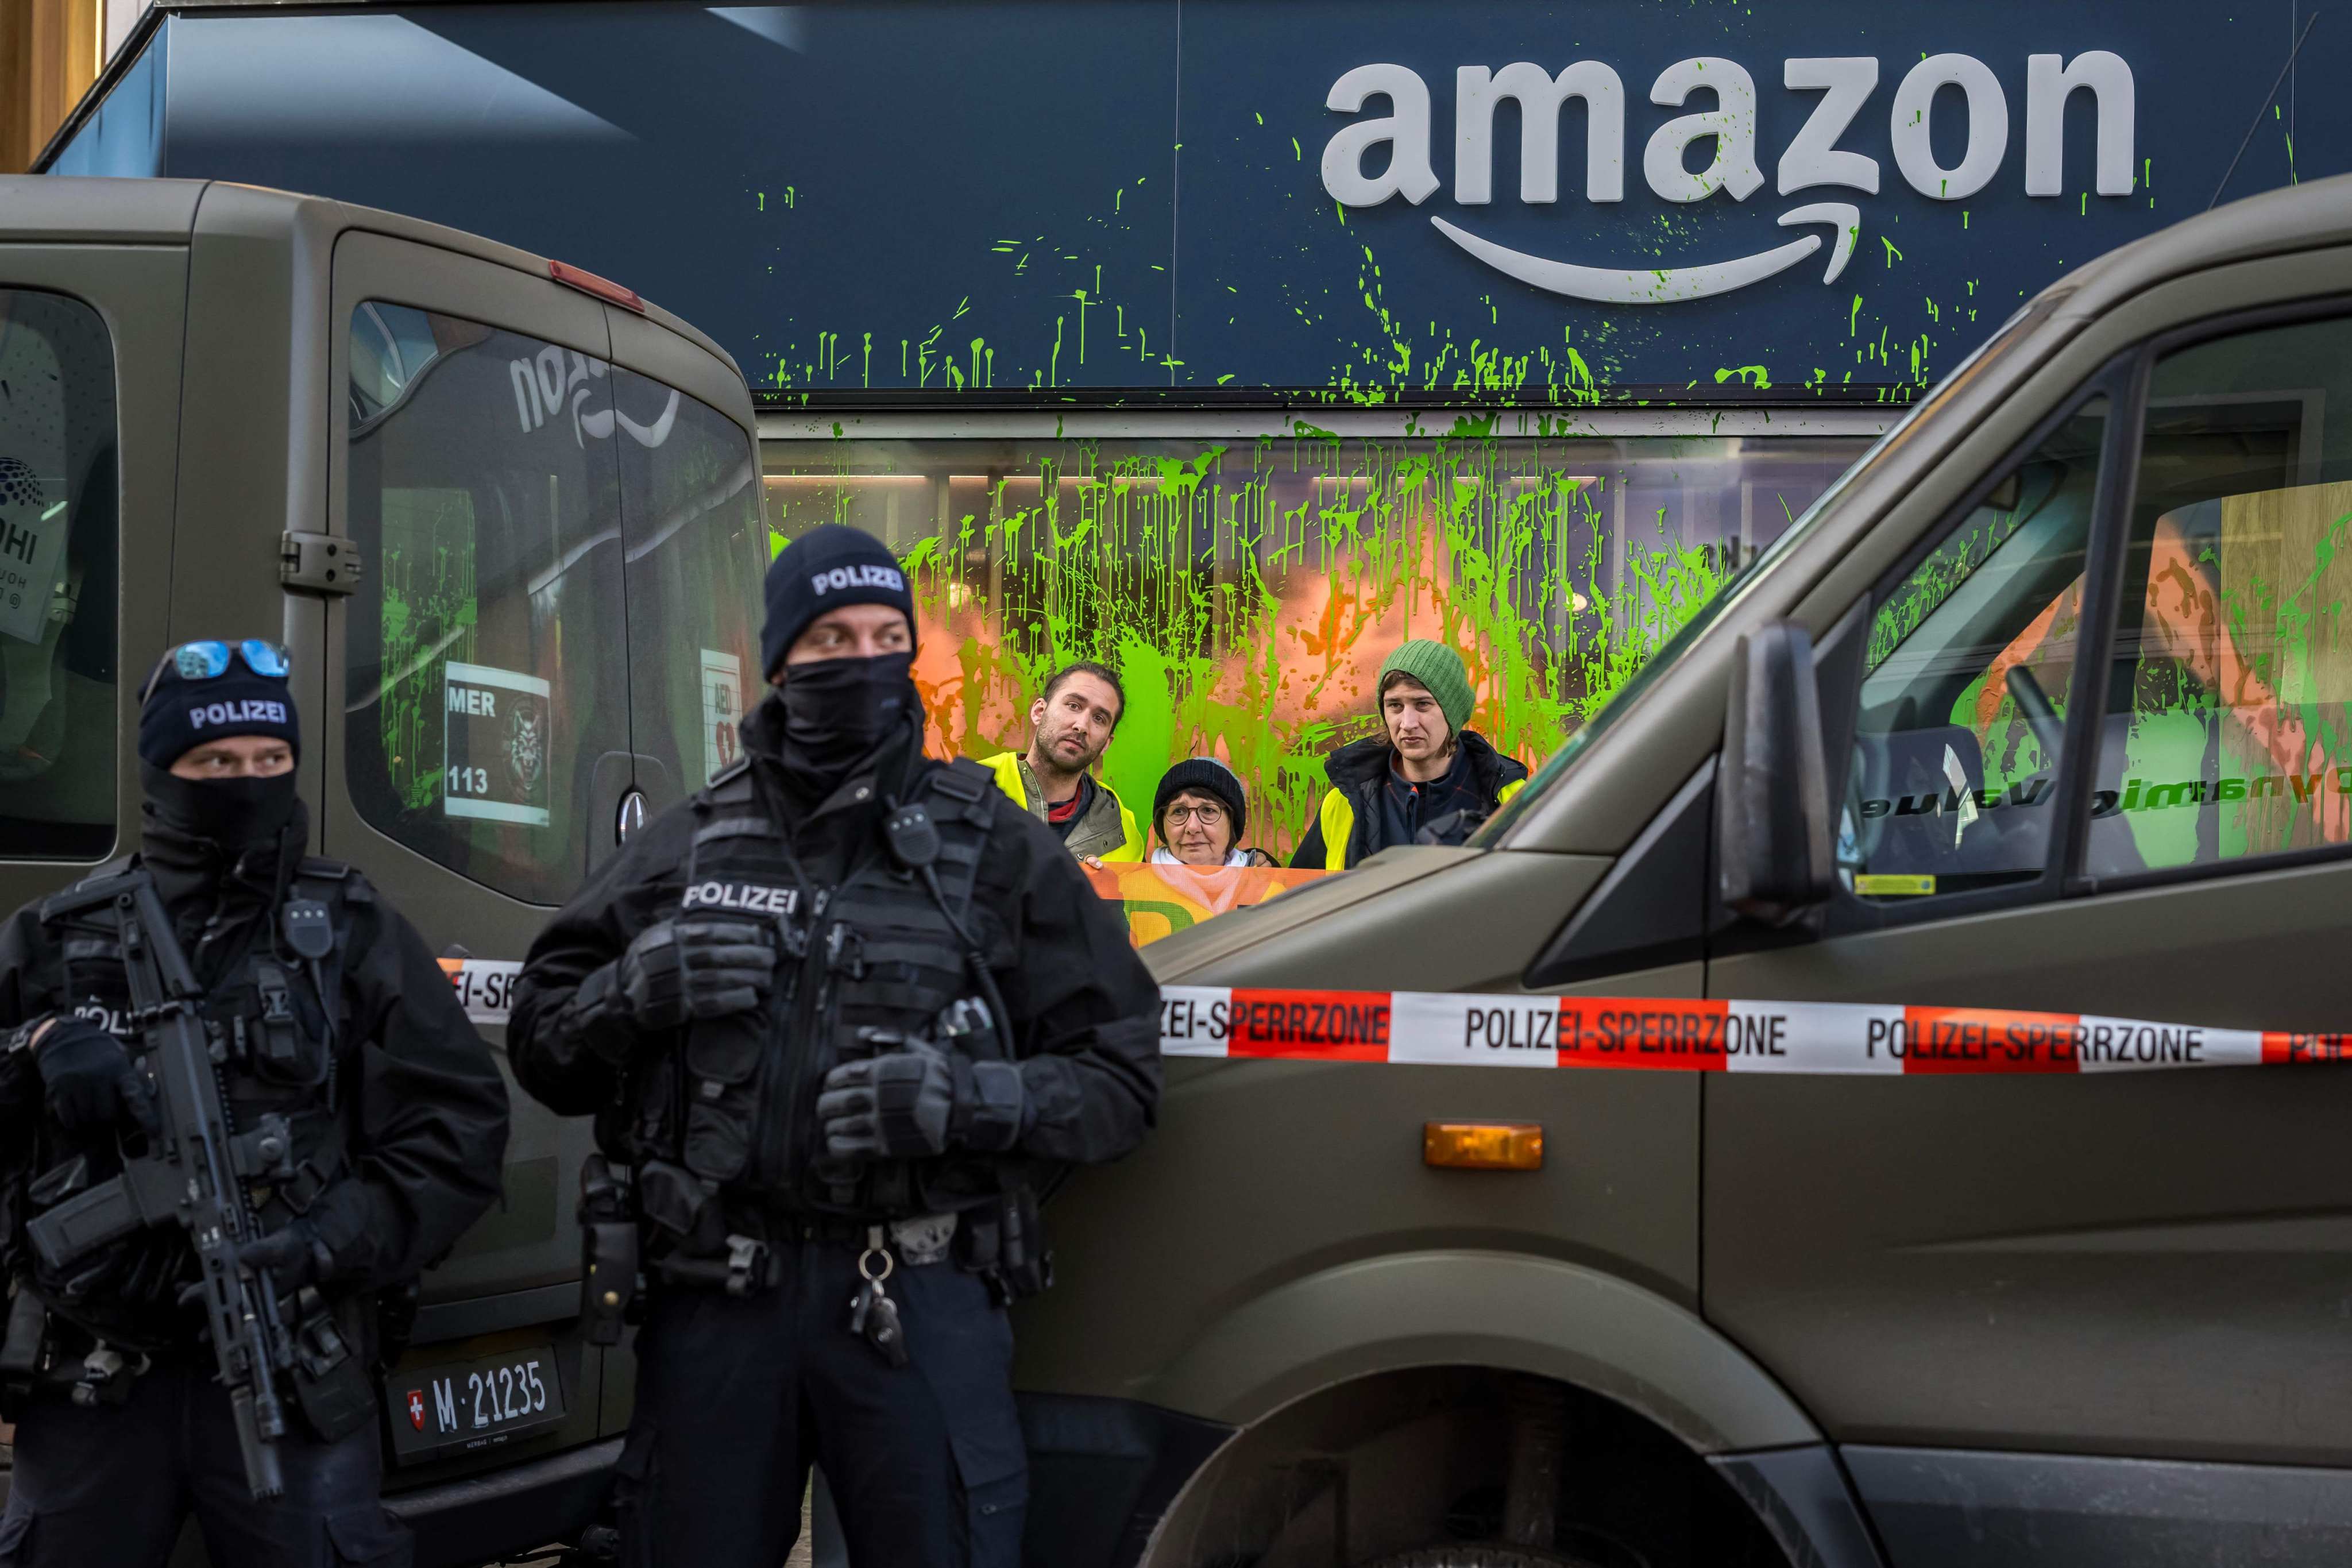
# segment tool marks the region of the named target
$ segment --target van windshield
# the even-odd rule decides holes
[[[1494,847],[1556,785],[1575,760],[1703,637],[1717,619],[1815,526],[1859,475],[1911,436],[1930,416],[2025,340],[2057,309],[2071,289],[2052,289],[2020,310],[1850,466],[1765,548],[1721,582],[1708,598],[1611,694],[1609,700],[1572,732],[1517,794],[1495,813],[1468,841],[1474,847]]]

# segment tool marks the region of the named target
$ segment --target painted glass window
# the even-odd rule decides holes
[[[917,669],[938,753],[983,755],[1026,745],[1028,702],[1052,668],[1074,658],[1099,658],[1121,670],[1130,699],[1101,771],[1141,821],[1171,762],[1206,753],[1231,764],[1246,786],[1250,843],[1286,855],[1303,835],[1325,788],[1325,754],[1375,730],[1374,681],[1381,659],[1407,637],[1439,637],[1464,655],[1477,699],[1470,727],[1533,766],[1552,752],[1730,576],[1843,471],[1866,443],[1849,438],[1504,437],[1465,423],[1444,437],[1347,437],[1318,434],[1220,440],[1085,439],[768,442],[764,450],[771,517],[786,538],[819,522],[845,521],[880,535],[913,570],[922,623]]]
[[[97,311],[77,300],[44,291],[0,289],[0,858],[96,861],[109,854],[116,836],[117,611],[119,561],[117,419],[110,339]]]
[[[382,832],[462,874],[520,899],[558,902],[586,870],[592,803],[607,771],[631,767],[623,556],[611,369],[579,351],[453,317],[374,301],[356,309],[351,326],[348,527],[374,570],[373,584],[351,599],[346,733],[348,783],[361,815]]]
[[[2192,347],[2159,360],[2151,384],[2104,721],[2087,865],[2095,874],[2124,875],[2347,844],[2352,829],[2352,323],[2336,321],[2268,328]]]
[[[743,427],[708,405],[666,384],[616,367],[611,380],[623,497],[634,738],[637,782],[657,808],[698,788],[740,753],[739,722],[760,689],[757,636],[767,546],[752,442]]]
[[[1840,876],[1852,892],[1869,900],[1905,900],[2037,879],[2046,865],[2080,621],[2084,566],[2107,402],[2095,397],[2011,468],[1927,554],[1874,600],[1838,840]]]

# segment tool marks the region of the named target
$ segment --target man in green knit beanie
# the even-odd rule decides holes
[[[1383,733],[1341,747],[1326,759],[1330,784],[1292,866],[1342,870],[1394,844],[1458,844],[1525,783],[1528,771],[1466,727],[1475,702],[1464,661],[1453,649],[1429,639],[1412,639],[1399,646],[1381,665],[1377,688]]]

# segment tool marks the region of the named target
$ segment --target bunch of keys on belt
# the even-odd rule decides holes
[[[897,1304],[885,1291],[884,1283],[895,1268],[895,1258],[886,1245],[883,1226],[869,1226],[866,1247],[857,1259],[857,1269],[864,1282],[850,1304],[850,1331],[860,1337],[891,1367],[908,1365],[909,1357]],[[873,1265],[879,1258],[878,1271]]]

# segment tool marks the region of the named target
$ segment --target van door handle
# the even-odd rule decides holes
[[[609,827],[592,827],[587,836],[587,870],[592,873],[657,811],[659,803],[670,793],[670,770],[660,759],[641,753],[615,751],[602,753],[593,763],[587,799],[591,823],[609,823]]]

